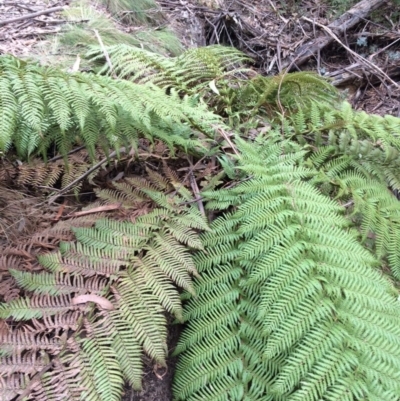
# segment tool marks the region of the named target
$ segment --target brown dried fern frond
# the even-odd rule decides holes
[[[47,164],[40,159],[32,159],[29,163],[19,164],[16,169],[17,171],[17,177],[15,183],[18,187],[27,186],[37,188],[49,189],[53,187],[65,171],[64,163],[62,161],[58,161]]]
[[[16,372],[26,374],[33,374],[41,370],[48,365],[49,361],[49,357],[46,358],[45,353],[40,356],[34,352],[32,353],[27,353],[23,355],[17,354],[19,353],[14,353],[10,356],[0,357],[0,371],[2,375],[9,376]]]
[[[94,189],[96,196],[100,199],[106,204],[111,204],[115,202],[120,202],[124,208],[129,209],[135,210],[143,206],[144,203],[146,203],[146,199],[140,192],[140,191],[128,184],[128,183],[124,181],[122,182],[117,182],[113,184],[114,189]]]
[[[80,386],[79,380],[79,376],[84,374],[87,369],[83,364],[79,354],[74,355],[68,354],[65,356],[62,355],[52,361],[50,372],[45,372],[43,375],[39,376],[39,380],[35,381],[32,386],[30,400],[41,401],[57,400],[80,401],[84,398],[81,396],[85,394],[85,388]]]
[[[76,311],[68,311],[67,313],[59,315],[48,316],[41,319],[31,319],[31,326],[26,325],[24,326],[29,332],[34,334],[41,333],[47,333],[54,332],[55,338],[59,337],[63,332],[73,331],[77,331],[80,325],[80,321],[82,317],[82,314],[80,310]]]
[[[55,224],[43,230],[37,232],[32,235],[30,241],[31,247],[42,247],[45,249],[55,249],[60,242],[71,241],[75,239],[72,229],[78,227],[92,227],[98,219],[105,217],[105,213],[95,213],[84,216],[68,218],[59,221]],[[84,210],[90,209],[92,205],[90,207],[81,209]]]
[[[12,278],[8,272],[3,272],[5,273],[0,273],[0,301],[7,302],[18,298],[21,291],[19,287],[17,287],[15,280]]]
[[[19,374],[14,374],[10,376],[6,376],[0,375],[0,399],[3,401],[10,401],[14,399],[18,395],[22,393],[26,387],[30,379],[25,375],[21,373],[17,373]]]
[[[44,350],[49,353],[56,354],[60,352],[63,346],[63,342],[61,338],[53,335],[49,336],[42,330],[44,332],[37,333],[33,331],[27,331],[31,328],[26,324],[23,329],[10,330],[6,331],[0,331],[0,345],[1,343],[0,355],[18,355],[27,350],[32,352],[35,351]],[[69,319],[76,318],[76,311],[74,315],[69,314]],[[49,331],[49,326],[46,326],[46,330]],[[44,328],[42,323],[39,327]],[[71,325],[72,327],[72,320]]]
[[[4,185],[8,185],[14,188],[29,188],[42,193],[47,193],[58,189],[62,189],[70,184],[76,179],[86,172],[94,163],[105,158],[104,153],[101,149],[96,149],[95,157],[92,161],[85,150],[73,152],[67,156],[65,160],[57,157],[46,162],[41,159],[33,159],[26,163],[19,162],[15,163],[7,160],[3,162],[3,170],[0,176]],[[82,185],[83,181],[81,181],[71,188],[71,191],[78,192]],[[96,169],[94,175],[99,171]]]

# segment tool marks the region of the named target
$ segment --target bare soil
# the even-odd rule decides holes
[[[131,388],[127,388],[122,401],[168,401],[172,400],[172,384],[177,357],[169,357],[167,363],[167,368],[161,368],[153,364],[149,359],[146,364],[143,380],[143,388],[140,392],[132,390]],[[168,347],[171,355],[177,343],[182,327],[181,325],[171,325],[169,327]]]

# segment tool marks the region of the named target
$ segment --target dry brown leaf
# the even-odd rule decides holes
[[[99,296],[94,294],[87,294],[85,295],[81,295],[77,296],[72,299],[72,305],[76,305],[89,302],[93,302],[100,306],[102,309],[109,310],[115,310],[114,306],[109,300],[104,297]]]

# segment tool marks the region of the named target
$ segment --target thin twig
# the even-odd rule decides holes
[[[225,139],[228,143],[229,145],[237,156],[240,156],[240,154],[237,150],[235,146],[232,142],[227,134],[223,129],[219,127],[217,130]]]
[[[121,148],[118,152],[114,151],[111,153],[109,155],[93,166],[83,174],[77,178],[68,185],[62,189],[55,195],[49,198],[48,203],[48,204],[52,204],[57,199],[66,192],[88,176],[97,169],[107,162],[111,158],[115,157],[118,153],[126,153],[126,149],[125,148]]]
[[[200,191],[197,184],[196,180],[192,171],[189,173],[191,187],[195,196],[199,209],[199,210],[204,217],[206,217],[206,215],[204,207],[201,196],[200,195]]]
[[[93,214],[107,211],[111,211],[119,209],[122,205],[122,203],[118,203],[114,204],[111,204],[102,206],[87,210],[76,212],[62,217],[65,219],[79,217],[91,214]]]
[[[106,61],[110,69],[110,73],[112,72],[113,68],[113,66],[110,58],[108,53],[98,32],[97,29],[93,29],[93,30],[100,45],[102,51],[106,59]]]
[[[206,217],[206,215],[204,207],[200,193],[200,191],[197,184],[196,179],[194,175],[193,158],[192,156],[188,156],[188,161],[190,165],[190,169],[188,173],[190,184],[194,194],[194,197],[198,205],[199,210],[204,217]],[[185,178],[182,182],[184,182]]]
[[[58,6],[60,7],[55,7],[35,12],[30,14],[26,14],[22,16],[7,20],[0,21],[0,26],[3,26],[8,24],[33,18],[42,15],[50,14],[56,12],[65,10],[68,6]]]
[[[385,47],[374,53],[370,56],[369,55],[369,60],[370,60],[377,55],[385,51],[390,47],[392,46],[399,41],[400,41],[400,38],[397,38],[396,40],[389,44]]]
[[[77,152],[85,148],[85,145],[82,145],[70,151],[67,155],[68,156]],[[64,158],[64,156],[60,155],[54,157],[47,161],[49,162],[53,162]]]

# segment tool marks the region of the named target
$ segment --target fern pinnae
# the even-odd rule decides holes
[[[82,350],[89,365],[90,366],[98,366],[98,368],[93,376],[93,380],[96,391],[100,399],[105,401],[110,400],[119,401],[121,397],[123,388],[123,379],[122,374],[115,357],[114,349],[110,345],[110,340],[108,336],[103,335],[102,330],[100,330],[95,326],[88,330],[89,336],[81,341]],[[85,325],[92,325],[92,322],[87,321]]]
[[[12,317],[16,320],[29,320],[35,318],[45,317],[60,313],[64,313],[70,310],[73,310],[79,308],[71,303],[70,297],[63,295],[57,297],[43,296],[38,295],[31,298],[20,298],[7,303],[0,304],[0,318],[5,319]]]
[[[35,67],[28,67],[28,74],[24,76],[17,71],[12,80],[13,90],[18,100],[19,105],[21,108],[21,115],[33,129],[38,130],[40,129],[41,122],[44,118],[44,103],[40,95],[40,91],[39,89],[44,83],[43,79],[38,71]],[[5,68],[12,65],[5,62],[2,67]],[[20,67],[19,63],[15,63],[13,67],[16,68]],[[9,61],[13,60],[6,60]]]
[[[162,237],[161,235],[156,235],[154,239],[154,244],[147,245],[148,253],[146,256],[158,265],[161,270],[182,288],[193,291],[192,288],[191,278],[189,273],[196,271],[195,267],[189,256],[185,250],[181,250],[178,242],[171,238]]]
[[[176,135],[167,135],[163,129],[166,124],[178,126],[190,133],[193,127],[204,127],[204,132],[208,133],[208,123],[221,123],[220,118],[207,110],[204,106],[184,101],[177,96],[167,96],[163,90],[151,84],[139,85],[130,82],[81,73],[67,74],[58,70],[22,62],[11,57],[3,57],[0,61],[0,69],[3,86],[1,108],[5,130],[1,139],[1,148],[4,150],[15,144],[23,157],[35,152],[39,151],[45,156],[48,149],[52,144],[56,144],[59,152],[65,156],[74,144],[77,138],[85,144],[92,158],[94,154],[94,146],[99,144],[107,150],[118,149],[123,145],[137,147],[137,140],[140,135],[152,140],[157,137],[169,144],[170,150],[174,150],[174,144],[199,151],[203,151],[207,148],[202,141]]]
[[[117,361],[121,367],[124,376],[132,387],[136,390],[140,390],[142,385],[142,372],[143,368],[141,346],[135,339],[136,334],[128,322],[121,317],[120,313],[116,312],[111,312],[109,316],[105,319],[108,319],[108,324],[114,326],[111,328],[112,336],[112,340],[111,345],[115,353]]]
[[[88,280],[84,281],[83,276],[77,275],[44,273],[36,274],[10,269],[10,273],[17,281],[19,286],[29,291],[32,291],[38,294],[46,294],[54,296],[62,294],[77,293],[89,291],[93,293],[101,293],[106,288],[107,283],[104,279],[94,280]]]
[[[190,247],[196,249],[202,249],[203,245],[199,239],[197,234],[190,228],[184,225],[179,222],[168,222],[165,224],[165,228],[171,236],[181,243],[185,244]]]
[[[17,110],[17,103],[12,93],[11,83],[6,79],[2,75],[0,78],[0,109],[2,113],[0,119],[1,123],[0,130],[0,148],[5,149],[9,146],[10,140],[14,133],[17,122],[16,118]]]
[[[148,257],[140,258],[138,257],[133,259],[131,267],[130,265],[129,272],[133,269],[137,269],[137,274],[143,276],[143,282],[147,283],[145,288],[153,294],[159,301],[159,302],[165,309],[179,320],[182,320],[182,307],[179,296],[174,287],[169,276],[159,268],[158,264],[156,264]]]
[[[131,326],[135,333],[136,340],[143,346],[145,352],[162,365],[165,366],[166,350],[166,320],[159,312],[162,310],[156,297],[152,294],[148,293],[145,283],[137,272],[131,271],[128,276],[122,278],[116,289],[119,296],[118,302],[121,315]]]

